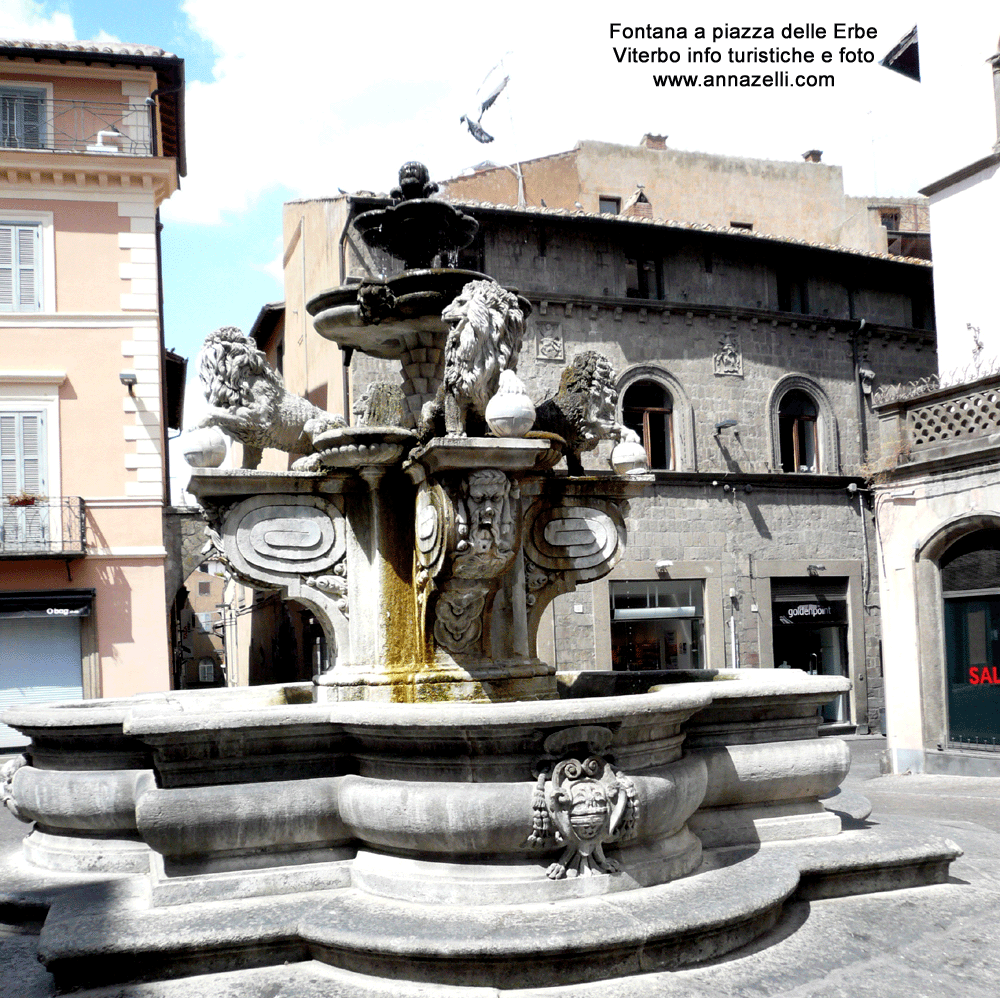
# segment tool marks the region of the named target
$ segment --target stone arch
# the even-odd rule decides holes
[[[934,529],[917,542],[915,549],[915,559],[920,560],[929,560],[938,565],[942,556],[960,539],[965,535],[983,530],[1000,530],[1000,512],[989,510],[980,510],[974,512],[958,514],[937,525]]]
[[[779,471],[782,466],[781,444],[778,413],[782,399],[791,391],[802,391],[814,401],[818,410],[817,425],[818,460],[816,474],[839,474],[841,466],[837,420],[827,392],[813,379],[801,374],[790,374],[781,378],[773,387],[768,399],[769,430],[772,468]]]
[[[206,558],[202,551],[208,539],[207,526],[199,507],[169,507],[164,510],[163,521],[166,556],[165,575],[166,603],[168,607],[172,605],[182,584]]]
[[[694,433],[693,410],[689,397],[678,379],[660,367],[653,365],[642,364],[631,366],[621,373],[617,382],[618,398],[616,406],[616,418],[622,422],[622,404],[625,392],[630,387],[642,381],[652,382],[660,386],[670,395],[673,404],[672,445],[674,456],[674,471],[697,471],[694,449]]]

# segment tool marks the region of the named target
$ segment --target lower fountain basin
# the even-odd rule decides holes
[[[443,703],[312,702],[308,685],[180,693],[9,710],[3,719],[34,739],[4,790],[23,819],[37,823],[26,843],[21,873],[57,897],[102,870],[113,886],[56,902],[41,936],[40,953],[57,981],[78,984],[313,958],[371,976],[497,987],[596,979],[706,959],[743,944],[773,925],[807,873],[840,893],[941,880],[957,850],[952,844],[853,844],[818,799],[836,789],[849,768],[849,751],[839,738],[818,738],[818,706],[844,691],[847,680],[791,672],[744,671],[631,675],[588,673],[560,677],[561,700],[491,704]],[[90,903],[101,913],[101,933],[91,932]]]

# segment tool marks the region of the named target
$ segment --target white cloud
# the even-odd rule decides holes
[[[34,0],[4,0],[0,7],[0,37],[15,40],[29,39],[36,40],[56,40],[63,41],[76,39],[72,19],[69,14],[58,12],[49,15],[45,14],[43,4]]]
[[[184,0],[191,27],[217,51],[213,82],[190,84],[187,94],[188,178],[163,211],[166,218],[214,223],[227,212],[243,212],[261,193],[281,187],[294,196],[321,196],[359,188],[385,190],[393,184],[396,166],[413,157],[426,161],[435,177],[448,177],[485,158],[504,163],[567,149],[582,137],[636,143],[645,131],[666,133],[677,148],[792,161],[812,146],[824,149],[824,161],[843,165],[850,193],[909,193],[962,163],[983,155],[993,143],[989,71],[984,61],[994,48],[997,25],[992,15],[921,0],[902,8],[893,0],[844,0],[833,15],[804,14],[801,3],[767,0],[755,5],[724,1],[702,9],[656,5],[628,9],[585,0],[572,7],[515,0],[497,6],[445,0],[397,17],[356,4],[319,8],[310,0],[283,0],[280,17],[263,0]],[[644,25],[647,21],[684,26],[762,25],[855,23],[876,26],[879,38],[861,43],[880,59],[918,20],[925,82],[918,85],[878,66],[834,66],[838,82],[834,90],[739,90],[659,89],[652,86],[650,66],[615,62],[609,30],[611,18]],[[485,147],[474,142],[459,122],[487,71],[507,52],[511,84],[483,121],[498,141]],[[843,42],[816,45],[838,51]]]

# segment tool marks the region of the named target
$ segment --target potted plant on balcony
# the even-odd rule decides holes
[[[31,493],[26,490],[16,494],[10,494],[5,496],[6,503],[10,506],[17,507],[27,507],[42,503],[46,501],[48,497],[44,495]]]

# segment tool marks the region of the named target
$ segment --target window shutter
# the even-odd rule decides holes
[[[17,228],[18,306],[20,311],[39,311],[41,305],[38,293],[39,283],[38,279],[39,237],[39,226],[22,226]]]
[[[44,443],[44,412],[8,412],[0,414],[0,477],[4,496],[26,492],[37,495],[44,494],[46,485]]]
[[[35,312],[42,309],[41,293],[42,285],[40,270],[41,254],[41,226],[34,224],[1,224],[0,229],[0,311]]]
[[[0,225],[0,311],[14,311],[14,263],[13,258],[14,236],[14,225]]]
[[[0,490],[4,496],[15,494],[20,491],[19,487],[17,435],[18,413],[1,413],[0,418]]]
[[[20,133],[22,145],[27,148],[40,148],[44,147],[43,138],[43,100],[30,91],[25,93],[20,104],[23,117]]]

